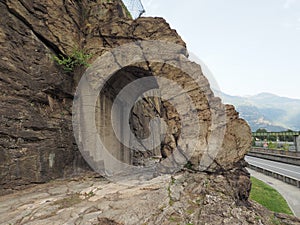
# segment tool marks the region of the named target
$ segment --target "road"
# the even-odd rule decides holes
[[[269,160],[257,158],[256,157],[246,156],[245,158],[248,163],[261,168],[276,172],[277,173],[281,174],[300,180],[300,166],[297,166]]]

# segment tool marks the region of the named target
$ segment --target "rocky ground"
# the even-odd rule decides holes
[[[243,192],[236,193],[235,189],[237,185],[243,186],[242,176],[235,181],[237,174],[234,170],[226,174],[212,175],[204,173],[192,173],[184,171],[173,176],[169,175],[160,176],[148,181],[140,182],[133,180],[125,184],[111,182],[94,174],[90,174],[70,180],[59,180],[46,184],[38,185],[0,198],[0,212],[1,224],[88,224],[100,224],[104,225],[115,224],[202,224],[285,224],[300,224],[300,220],[286,215],[271,213],[255,203],[242,200]]]

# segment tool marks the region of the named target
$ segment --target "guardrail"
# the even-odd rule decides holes
[[[266,149],[257,147],[253,147],[252,150],[254,150],[255,152],[255,150],[266,153],[270,153],[280,155],[291,156],[296,157],[300,157],[300,152],[293,152],[284,150],[270,149]]]
[[[257,148],[253,148],[247,155],[254,157],[271,160],[274,161],[281,162],[294,165],[300,166],[300,156],[299,152],[290,152],[277,150],[273,150]]]
[[[297,187],[300,188],[300,180],[296,178],[289,176],[273,171],[269,169],[265,169],[248,163],[248,168],[255,170],[264,174],[272,177],[279,180]]]

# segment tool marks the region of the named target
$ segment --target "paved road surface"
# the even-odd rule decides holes
[[[300,189],[294,186],[285,183],[272,177],[271,177],[247,168],[251,175],[252,176],[266,183],[271,186],[279,192],[286,200],[292,210],[297,217],[300,217]]]
[[[259,158],[248,156],[245,157],[245,158],[247,162],[255,166],[256,166],[273,171],[290,177],[295,178],[300,180],[300,166],[292,165],[284,163],[278,162],[273,161]],[[299,194],[300,196],[300,191]]]

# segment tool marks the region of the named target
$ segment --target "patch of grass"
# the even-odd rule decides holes
[[[259,221],[262,219],[261,217],[256,215],[255,218],[258,222]]]
[[[270,222],[274,225],[281,225],[280,219],[279,221],[273,214],[270,219]]]
[[[58,209],[70,208],[70,207],[79,203],[83,200],[78,196],[81,196],[77,193],[73,193],[75,194],[72,194],[62,199],[60,199],[54,202],[53,205],[58,205]]]
[[[173,206],[174,202],[171,196],[171,188],[169,185],[168,190],[169,204],[171,206]]]
[[[171,215],[169,218],[169,221],[172,222],[177,222],[175,223],[180,222],[181,218],[179,216],[175,215]]]
[[[252,189],[250,195],[250,199],[255,201],[262,205],[268,209],[274,212],[283,213],[293,215],[293,214],[286,201],[277,191],[270,186],[259,180],[253,177],[251,177],[252,185]]]
[[[172,186],[175,182],[175,180],[172,176],[171,179],[171,180],[167,190],[168,191],[169,203],[170,206],[173,206],[174,202],[173,198],[172,200],[171,191],[171,184]]]
[[[171,185],[174,185],[176,180],[172,175],[171,178]]]
[[[185,212],[190,215],[194,213],[194,210],[192,209],[187,209]]]
[[[88,193],[84,195],[88,198],[95,196],[95,193],[92,191],[91,191]]]

